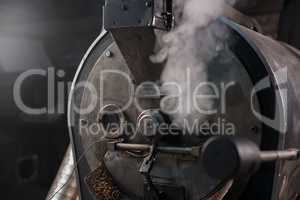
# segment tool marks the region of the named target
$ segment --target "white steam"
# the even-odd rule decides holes
[[[195,90],[199,83],[207,82],[209,77],[207,65],[211,60],[217,56],[220,51],[224,49],[222,41],[226,38],[227,32],[224,27],[217,23],[213,23],[218,17],[222,15],[227,4],[222,0],[174,0],[175,15],[176,27],[171,31],[162,36],[157,36],[160,38],[158,42],[161,50],[151,59],[155,62],[167,61],[161,77],[162,83],[170,83],[163,86],[163,90],[167,95],[161,102],[162,110],[172,116],[174,122],[181,126],[185,120],[192,124],[195,119],[205,121],[209,115],[199,111],[199,107],[202,111],[212,111],[216,106],[216,101],[211,98],[207,99],[203,98],[196,100],[197,104],[195,105]],[[210,86],[204,86],[198,89],[197,94],[213,94]],[[174,86],[175,83],[181,88]],[[196,105],[198,109],[195,109]]]

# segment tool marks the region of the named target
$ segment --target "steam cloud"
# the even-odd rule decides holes
[[[181,90],[180,92],[174,85],[166,85],[161,89],[168,95],[161,101],[161,109],[172,117],[174,122],[183,127],[184,120],[192,124],[195,119],[202,121],[206,121],[209,116],[196,110],[193,101],[194,96],[193,92],[200,83],[207,82],[209,77],[207,64],[219,54],[217,53],[225,48],[223,42],[228,33],[224,27],[217,23],[213,23],[224,11],[228,3],[225,3],[224,0],[174,0],[174,10],[176,25],[174,29],[162,36],[158,33],[158,43],[160,47],[160,51],[156,55],[151,58],[153,62],[166,62],[161,78],[162,83],[177,83]],[[212,99],[206,99],[202,98],[196,102],[199,109],[208,111],[213,109],[216,105],[216,101]],[[212,94],[211,87],[208,86],[199,88],[197,94]],[[173,110],[176,106],[177,110]],[[230,2],[232,5],[234,2]]]

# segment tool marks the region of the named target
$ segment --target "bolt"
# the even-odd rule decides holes
[[[123,11],[127,11],[128,10],[128,6],[124,4],[121,6],[121,7]]]
[[[86,126],[88,124],[87,120],[83,119],[81,119],[80,122],[81,126]]]
[[[147,1],[145,5],[147,6],[145,7],[150,7],[148,8],[152,7],[152,3],[148,1]]]
[[[108,52],[107,50],[105,54],[106,56],[107,57],[112,57],[112,52],[108,50]]]
[[[258,134],[259,132],[259,127],[255,126],[251,128],[251,130],[254,134]]]

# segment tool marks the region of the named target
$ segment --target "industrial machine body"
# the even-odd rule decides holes
[[[202,153],[203,144],[215,136],[208,129],[206,134],[193,134],[183,135],[182,127],[175,127],[176,135],[163,134],[157,135],[154,129],[161,124],[172,124],[173,118],[167,114],[166,109],[161,102],[167,95],[163,93],[160,80],[165,64],[152,62],[149,57],[154,54],[157,42],[158,32],[168,32],[174,28],[173,2],[168,0],[163,1],[147,0],[107,0],[104,6],[104,30],[89,49],[77,71],[72,87],[69,103],[68,120],[76,166],[77,183],[80,189],[81,200],[104,199],[175,199],[181,200],[224,199],[297,200],[299,192],[300,171],[297,153],[292,155],[295,160],[287,161],[279,158],[291,158],[276,154],[265,154],[262,158],[274,161],[262,164],[252,173],[227,179],[212,178],[207,172]],[[286,44],[280,43],[257,32],[232,21],[229,16],[220,18],[211,23],[226,29],[228,35],[223,42],[227,50],[221,50],[208,64],[208,80],[217,85],[235,83],[226,93],[226,113],[222,113],[221,103],[217,101],[217,113],[208,117],[207,122],[221,124],[220,132],[224,133],[227,122],[234,124],[234,130],[231,136],[249,140],[264,152],[300,149],[299,120],[300,80],[299,76],[300,52]],[[232,167],[230,161],[223,166],[209,165],[212,172]],[[118,124],[111,129],[110,124]],[[92,104],[93,109],[88,108]]]

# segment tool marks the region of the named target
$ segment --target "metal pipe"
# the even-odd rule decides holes
[[[76,180],[74,172],[74,162],[72,150],[71,146],[69,145],[64,158],[56,176],[56,177],[50,189],[46,198],[46,200],[79,200],[78,195],[78,189],[76,184]]]

